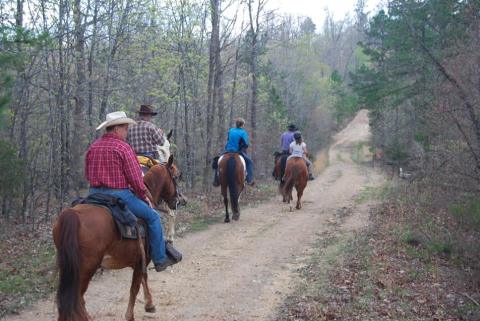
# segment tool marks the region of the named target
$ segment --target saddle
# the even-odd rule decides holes
[[[160,163],[159,161],[153,158],[148,156],[142,155],[137,154],[137,159],[141,167],[142,171],[143,174],[145,175],[151,167]]]
[[[222,154],[222,155],[214,157],[212,163],[212,169],[217,170],[218,170],[218,165],[223,157],[224,157],[224,154]],[[236,153],[238,154],[243,165],[245,175],[246,177],[246,164],[245,160],[241,154],[240,153]]]
[[[104,207],[109,210],[113,217],[120,234],[121,239],[137,240],[139,236],[146,239],[146,244],[148,244],[146,225],[142,219],[138,219],[128,208],[122,199],[116,197],[108,194],[95,193],[83,198],[77,198],[72,203],[72,207],[79,204],[87,204]],[[176,263],[182,260],[182,254],[173,247],[169,242],[165,242],[166,253],[168,257]],[[145,247],[148,254],[148,245]]]
[[[83,198],[77,198],[71,203],[72,207],[79,204],[89,204],[103,207],[109,210],[113,217],[120,235],[121,239],[137,239],[139,230],[141,238],[146,236],[146,230],[143,221],[137,218],[128,208],[122,199],[116,197],[108,194],[95,193]]]

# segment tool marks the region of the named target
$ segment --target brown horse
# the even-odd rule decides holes
[[[300,209],[302,205],[301,204],[301,198],[308,181],[308,173],[306,163],[304,159],[299,157],[292,157],[287,161],[286,166],[284,178],[284,185],[282,189],[282,195],[285,201],[289,204],[293,199],[292,192],[294,186],[297,191],[297,198],[296,209]],[[292,211],[292,206],[290,206],[290,210]]]
[[[274,154],[274,169],[271,175],[275,178],[274,179],[279,181],[279,192],[282,193],[282,189],[284,185],[284,177],[286,165],[286,162],[289,155],[289,154],[286,153],[276,152]],[[285,197],[282,201],[286,202]]]
[[[229,223],[230,221],[228,206],[227,188],[230,196],[231,209],[233,213],[231,219],[238,220],[240,216],[240,211],[238,202],[240,195],[244,188],[245,180],[245,168],[244,161],[238,153],[226,153],[221,158],[218,165],[219,171],[219,179],[221,187],[221,191],[224,201],[225,209],[226,213],[224,222]]]
[[[121,239],[112,216],[108,210],[99,206],[83,204],[62,211],[53,229],[53,236],[57,252],[57,265],[59,273],[59,282],[57,293],[58,321],[86,321],[91,320],[85,308],[84,294],[93,275],[101,266],[113,269],[118,269],[129,267],[134,269],[130,291],[130,296],[125,318],[129,321],[134,321],[134,304],[141,284],[143,285],[145,301],[145,311],[154,313],[155,309],[152,300],[152,296],[148,287],[146,267],[150,261],[148,246],[142,238],[135,240]],[[179,202],[183,202],[182,197],[178,191],[176,181],[179,172],[173,164],[172,155],[166,165],[155,165],[147,173],[143,179],[150,192],[152,203],[157,205],[160,200],[164,200],[171,208],[175,208]]]

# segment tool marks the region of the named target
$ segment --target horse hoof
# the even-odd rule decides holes
[[[289,208],[291,213],[292,211],[293,213],[293,206],[291,206]]]
[[[225,218],[224,221],[224,223],[229,223],[230,221],[230,219],[229,218]]]
[[[239,213],[237,214],[233,214],[232,217],[233,220],[238,221],[239,219],[240,214]]]
[[[155,306],[147,307],[146,305],[145,310],[146,312],[151,313],[155,313],[156,311],[156,310]]]

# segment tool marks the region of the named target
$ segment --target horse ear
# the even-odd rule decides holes
[[[168,159],[167,166],[170,167],[173,165],[173,161],[174,159],[173,155],[170,155]]]
[[[170,129],[170,130],[167,135],[167,138],[169,141],[173,133],[173,129]]]

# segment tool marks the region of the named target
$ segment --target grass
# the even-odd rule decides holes
[[[363,204],[371,200],[383,201],[388,198],[391,192],[391,188],[389,184],[390,183],[385,183],[384,185],[376,187],[367,186],[362,189],[356,196],[355,198],[355,202],[358,206],[359,205]]]
[[[319,243],[312,261],[302,272],[303,279],[292,295],[285,300],[282,309],[274,320],[281,321],[333,320],[374,320],[378,321],[403,320],[416,320],[420,321],[435,320],[464,320],[468,321],[479,320],[480,307],[473,303],[464,293],[478,300],[478,289],[471,278],[471,271],[463,266],[458,266],[446,252],[451,251],[448,240],[441,237],[429,239],[419,234],[415,228],[406,221],[401,209],[382,205],[377,213],[372,214],[372,224],[369,229],[350,239],[333,238],[335,246]],[[422,226],[433,231],[434,222],[423,220]],[[368,190],[367,195],[375,194]]]
[[[353,153],[351,155],[351,159],[356,163],[364,163],[368,161],[371,161],[371,152],[370,143],[366,141],[363,141],[356,143]]]

